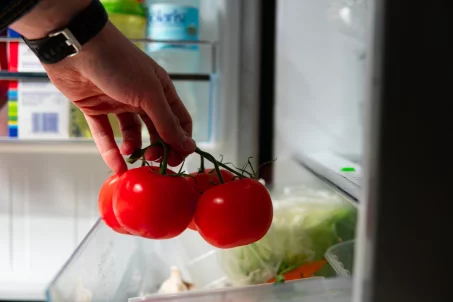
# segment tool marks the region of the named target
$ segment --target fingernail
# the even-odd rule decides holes
[[[196,145],[195,141],[191,138],[187,136],[185,136],[185,137],[182,144],[182,149],[187,152],[189,153],[194,151],[196,147]]]

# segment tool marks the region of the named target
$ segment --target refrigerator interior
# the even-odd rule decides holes
[[[366,28],[371,0],[303,0],[299,1],[281,0],[278,4],[277,16],[275,124],[275,147],[277,157],[287,156],[304,165],[320,177],[328,180],[343,190],[355,199],[359,199],[361,180],[361,166],[363,138],[363,107],[365,95]]]
[[[69,136],[55,139],[37,138],[8,138],[8,109],[6,104],[2,108],[2,126],[5,130],[0,140],[0,231],[0,299],[43,300],[46,287],[98,219],[97,196],[100,186],[109,174],[109,170],[104,163],[91,140]],[[189,84],[193,85],[197,95],[196,99],[203,102],[192,107],[199,111],[194,114],[194,127],[202,128],[204,139],[198,142],[199,147],[217,157],[221,155],[234,163],[241,148],[238,145],[238,121],[236,113],[239,107],[238,77],[240,1],[204,0],[200,2],[200,51],[202,59],[194,78],[186,79],[187,70],[170,70],[170,74],[177,74],[181,78],[174,81],[177,88]],[[0,72],[0,81],[2,85],[11,81],[34,84],[47,83],[36,59],[27,55],[27,50],[17,39],[5,40],[0,41],[2,52],[10,45],[23,48],[25,53],[21,60],[32,60],[27,63],[32,69],[12,72],[3,68]],[[185,162],[185,170],[194,171],[199,167],[199,157],[191,156]],[[18,94],[25,93],[19,84]],[[185,95],[180,95],[183,100],[188,99]]]

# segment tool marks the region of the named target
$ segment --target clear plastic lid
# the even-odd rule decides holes
[[[342,276],[347,276],[352,275],[353,272],[354,256],[355,240],[349,240],[333,246],[326,251],[325,257],[328,262],[332,268],[336,271],[337,275]]]

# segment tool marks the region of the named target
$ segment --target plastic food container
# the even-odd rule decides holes
[[[48,301],[88,301],[126,301],[132,297],[143,296],[157,292],[160,286],[169,276],[171,266],[176,266],[180,269],[185,280],[196,285],[199,290],[219,286],[223,287],[224,275],[217,264],[216,251],[201,239],[196,232],[188,230],[176,238],[162,241],[150,240],[128,235],[117,234],[99,220],[95,225],[51,284],[46,293]]]
[[[271,284],[229,288],[225,278],[216,261],[216,251],[197,242],[197,234],[189,230],[178,238],[162,241],[143,240],[133,236],[116,234],[105,226],[102,222],[98,221],[86,238],[51,284],[47,291],[47,301],[57,302],[62,301],[84,302],[107,301],[111,302],[120,301],[188,301],[239,301],[244,302],[261,301],[301,301],[301,297],[308,299],[303,301],[351,301],[351,283],[350,279],[331,279],[317,278],[294,281],[278,286]],[[185,293],[160,295],[155,293],[160,285],[168,277],[170,265],[176,265],[181,269],[184,279],[196,285],[199,290]],[[225,287],[220,289],[214,289],[218,286]]]
[[[349,278],[335,278],[331,279],[309,279],[290,282],[277,286],[272,284],[243,287],[242,288],[224,289],[188,293],[176,295],[169,295],[154,297],[132,298],[128,302],[137,302],[141,301],[148,302],[160,301],[177,302],[252,302],[296,301],[317,302],[350,302],[352,298],[351,292],[352,286],[352,280]]]
[[[49,286],[46,293],[48,302],[70,301],[74,302],[127,301],[248,301],[344,301],[350,301],[350,281],[338,281],[321,278],[305,279],[288,282],[284,285],[264,284],[257,285],[249,284],[237,284],[230,276],[237,277],[238,274],[227,274],[229,268],[244,268],[238,272],[250,272],[254,267],[242,267],[248,263],[268,262],[274,258],[259,257],[252,262],[224,261],[225,249],[220,252],[205,242],[196,231],[187,230],[178,237],[167,240],[150,240],[134,236],[115,233],[100,220],[94,226]],[[325,251],[324,246],[332,247],[338,237],[345,238],[353,235],[353,225],[350,231],[349,227],[350,215],[346,215],[344,219],[337,220],[344,212],[334,211],[334,216],[327,215],[322,209],[322,202],[327,196],[317,195],[315,199],[320,201],[320,208],[307,208],[304,204],[311,204],[313,197],[307,196],[300,201],[295,200],[276,205],[276,209],[295,203],[304,206],[298,210],[313,212],[315,216],[297,215],[297,220],[304,216],[304,227],[308,235],[319,235],[312,238],[321,238],[323,242],[312,242],[318,252],[312,255],[323,257]],[[168,295],[157,294],[159,287],[169,276],[171,266],[179,267],[184,280],[195,285],[195,291]],[[326,232],[335,226],[334,231],[326,242]],[[331,206],[332,202],[326,199],[325,204]],[[276,258],[276,265],[284,258]],[[312,241],[298,240],[303,243]],[[343,225],[344,220],[347,224],[348,228]],[[267,280],[268,276],[257,284]],[[337,293],[339,298],[333,299]],[[309,300],[300,300],[305,297]],[[316,275],[322,277],[328,275]]]
[[[325,254],[325,257],[328,262],[335,271],[338,276],[348,276],[353,274],[354,254],[355,240],[350,240],[333,246],[329,248]]]

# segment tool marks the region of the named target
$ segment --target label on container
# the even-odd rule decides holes
[[[18,137],[25,139],[64,139],[69,137],[69,111],[70,101],[63,95],[49,82],[35,82],[19,81],[17,93],[17,111],[16,111],[18,130]]]
[[[198,9],[194,7],[166,4],[153,4],[148,6],[148,22],[147,35],[149,39],[162,40],[197,41],[199,36],[199,16]],[[155,51],[163,49],[174,48],[197,49],[198,45],[180,45],[165,43],[152,43],[148,45],[148,51]]]
[[[20,38],[21,36],[20,34],[13,30],[9,28],[8,27],[7,33],[8,37],[15,38]]]
[[[18,136],[18,125],[17,120],[18,122],[17,105],[17,89],[10,89],[8,92],[8,136],[11,138],[17,138]]]
[[[37,57],[29,47],[24,43],[20,43],[18,47],[18,64],[17,68],[19,72],[45,72],[44,68]]]

